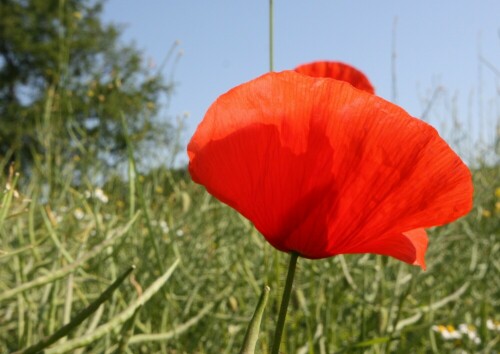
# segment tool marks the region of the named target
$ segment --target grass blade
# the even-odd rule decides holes
[[[240,354],[254,354],[256,345],[258,339],[262,317],[269,295],[270,287],[266,285],[263,289],[258,303],[255,311],[248,327],[245,337],[242,349],[241,348]]]
[[[62,327],[49,337],[43,339],[34,345],[13,354],[35,354],[54,343],[58,340],[66,336],[83,322],[87,318],[99,308],[99,306],[110,298],[115,290],[121,285],[126,278],[136,267],[132,265],[114,282],[91,304],[80,312],[67,324]]]
[[[151,285],[146,290],[143,294],[139,297],[126,309],[105,324],[101,325],[93,332],[66,342],[58,346],[48,349],[43,352],[46,354],[60,354],[70,352],[77,348],[86,346],[105,335],[128,320],[135,313],[137,309],[145,303],[165,284],[179,264],[179,259],[177,259],[169,269]]]

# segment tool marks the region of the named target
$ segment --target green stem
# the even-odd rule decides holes
[[[281,342],[281,339],[285,321],[288,306],[291,294],[292,286],[294,278],[297,261],[299,255],[296,253],[291,253],[287,276],[285,286],[283,293],[278,319],[276,327],[275,332],[271,354],[279,354],[279,350]]]
[[[270,72],[274,71],[274,58],[273,49],[274,45],[273,40],[273,15],[274,11],[273,0],[269,0],[269,68]]]

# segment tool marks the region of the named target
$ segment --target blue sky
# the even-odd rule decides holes
[[[479,60],[480,55],[500,71],[500,0],[424,0],[414,1],[392,0],[275,0],[274,35],[275,71],[291,69],[300,64],[320,59],[337,60],[351,64],[364,72],[376,87],[376,94],[393,101],[391,66],[393,35],[395,27],[396,77],[396,102],[414,116],[420,117],[435,91],[439,90],[431,110],[426,118],[446,138],[455,127],[453,121],[459,123],[472,143],[479,139],[491,140],[500,115],[500,76]],[[162,62],[175,41],[180,41],[175,53],[163,70],[166,75],[174,75],[177,86],[166,113],[173,117],[189,112],[183,141],[188,141],[210,104],[221,94],[233,87],[269,71],[268,12],[268,1],[244,0],[107,0],[105,7],[104,20],[124,25],[124,41],[134,41],[150,60],[158,65]],[[181,51],[182,55],[174,67],[175,56]]]

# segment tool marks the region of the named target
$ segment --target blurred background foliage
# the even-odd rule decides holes
[[[126,149],[122,120],[126,122],[130,139],[135,142],[146,142],[149,147],[154,146],[160,148],[168,142],[172,127],[168,122],[157,119],[161,97],[172,93],[172,85],[163,78],[158,69],[152,69],[142,57],[142,53],[132,45],[124,44],[120,41],[120,28],[112,24],[106,24],[101,21],[103,2],[91,0],[1,0],[0,6],[0,114],[2,121],[0,128],[0,156],[16,163],[24,172],[38,165],[45,165],[51,170],[61,169],[64,162],[71,158],[80,160],[75,167],[81,174],[88,170],[94,174],[97,160],[102,163],[99,167],[114,167],[124,158]]]

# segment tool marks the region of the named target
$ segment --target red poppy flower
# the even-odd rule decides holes
[[[233,89],[221,96],[212,104],[188,145],[189,171],[194,181],[205,186],[210,193],[248,218],[274,247],[284,252],[296,252],[307,258],[323,258],[340,254],[372,253],[390,256],[425,268],[424,256],[427,246],[427,236],[423,228],[445,224],[467,213],[472,207],[472,186],[470,171],[431,126],[409,115],[399,107],[371,94],[361,91],[342,81],[310,77],[287,71],[279,73],[269,73]]]
[[[307,64],[301,65],[295,68],[295,71],[309,76],[318,77],[325,77],[348,82],[355,87],[373,94],[375,93],[375,89],[368,79],[362,72],[351,66],[342,62],[324,61],[317,61]]]

